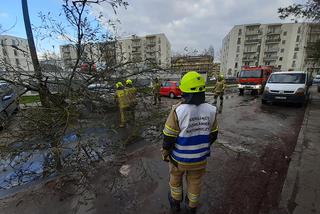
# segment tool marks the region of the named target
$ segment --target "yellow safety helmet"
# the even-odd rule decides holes
[[[187,93],[193,93],[204,92],[205,90],[205,81],[203,77],[197,72],[193,71],[189,71],[189,72],[185,74],[182,78],[180,82],[180,86],[179,87],[182,92]]]
[[[122,82],[117,82],[116,85],[117,90],[119,87],[123,87],[123,86]]]
[[[126,81],[126,85],[132,85],[132,80],[128,79]]]

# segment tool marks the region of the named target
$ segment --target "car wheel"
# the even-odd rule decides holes
[[[169,96],[171,99],[175,98],[174,92],[173,94],[172,91],[169,95]]]

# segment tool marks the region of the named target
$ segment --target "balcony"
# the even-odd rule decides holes
[[[279,38],[277,39],[266,39],[266,43],[280,43],[281,41],[281,39]]]
[[[278,56],[267,56],[262,59],[265,61],[276,61],[278,58]]]
[[[156,42],[148,42],[147,41],[146,46],[156,46]]]
[[[269,35],[278,35],[282,33],[282,31],[280,30],[275,30],[273,31],[271,30],[266,33]]]
[[[158,51],[155,49],[146,49],[145,52],[148,53],[154,53]]]
[[[261,42],[261,39],[246,39],[244,42],[244,44],[248,44],[259,43]]]
[[[251,62],[252,60],[252,62],[257,60],[257,57],[243,57],[242,60],[244,62]]]
[[[141,43],[132,43],[132,47],[140,48],[141,47]]]
[[[311,29],[310,32],[310,34],[320,34],[320,29]]]
[[[251,50],[244,50],[243,53],[256,53],[258,51],[255,49]]]
[[[257,30],[253,30],[247,31],[246,30],[245,35],[261,35],[262,33],[263,32],[259,29],[255,29]]]
[[[267,53],[276,52],[277,52],[281,49],[278,48],[270,48],[264,51]]]

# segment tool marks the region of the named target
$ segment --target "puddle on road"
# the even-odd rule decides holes
[[[13,156],[9,156],[3,157],[0,161],[0,189],[9,189],[29,183],[33,181],[38,180],[43,178],[43,174],[46,167],[45,165],[51,162],[52,164],[52,152],[50,148],[46,150],[36,150],[28,152],[22,152]],[[80,135],[73,132],[68,134],[63,138],[62,143],[62,159],[71,158],[74,153],[78,150],[79,141],[81,142],[92,143],[86,154],[90,155],[91,161],[99,160],[102,154],[108,152],[108,146],[111,143],[107,128],[86,128]],[[14,145],[15,148],[19,148],[19,144],[20,145],[27,142],[23,142]]]

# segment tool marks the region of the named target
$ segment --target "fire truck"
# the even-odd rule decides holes
[[[250,90],[252,94],[261,94],[263,91],[267,80],[271,73],[275,70],[273,66],[253,66],[255,67],[249,66],[243,66],[241,70],[238,75],[238,83],[239,95],[243,95],[245,90]]]

